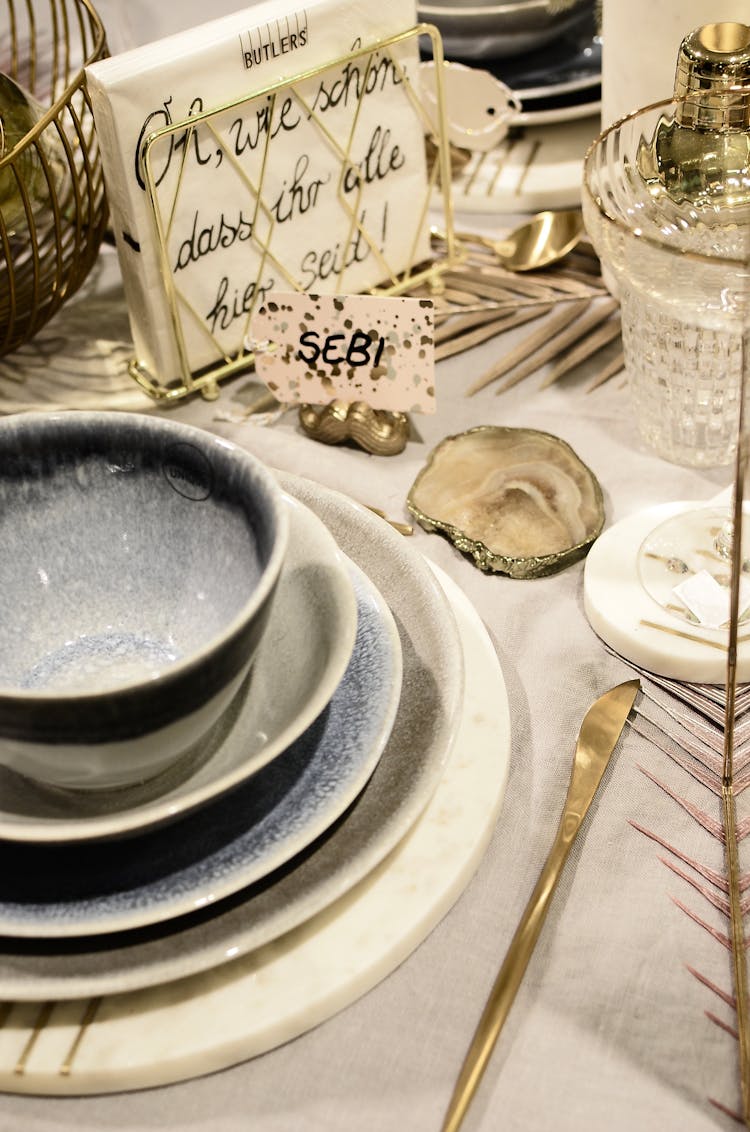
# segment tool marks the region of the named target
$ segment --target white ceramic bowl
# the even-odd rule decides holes
[[[259,461],[230,443],[207,432],[154,416],[105,412],[19,415],[0,421],[0,730],[0,762],[27,776],[64,788],[110,788],[147,780],[195,746],[228,706],[248,671],[265,626],[286,549],[288,519],[276,481]]]

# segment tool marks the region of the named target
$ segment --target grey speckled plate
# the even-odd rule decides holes
[[[289,748],[253,776],[250,782],[165,829],[147,833],[135,840],[104,843],[92,854],[89,846],[27,846],[0,842],[0,874],[4,879],[0,896],[0,930],[7,934],[37,938],[59,938],[132,929],[204,908],[277,869],[326,830],[356,797],[373,771],[388,738],[399,701],[401,682],[400,640],[392,616],[374,586],[362,572],[351,566],[357,601],[357,636],[349,665],[329,704],[315,721]]]
[[[0,766],[0,838],[28,842],[67,842],[111,838],[142,831],[175,820],[241,784],[282,751],[308,727],[327,704],[347,668],[356,636],[357,604],[344,557],[323,524],[308,509],[289,497],[285,502],[290,513],[290,540],[274,606],[249,679],[227,712],[196,750],[158,777],[141,786],[113,791],[73,791],[49,789]]]
[[[367,572],[388,603],[395,618],[401,640],[403,671],[401,700],[388,743],[367,786],[341,820],[309,849],[260,883],[230,897],[205,912],[130,932],[68,940],[0,939],[0,997],[9,1000],[69,999],[123,991],[166,982],[217,966],[274,939],[327,906],[367,875],[405,835],[430,799],[440,779],[454,736],[463,690],[463,658],[455,620],[438,583],[418,553],[388,525],[342,495],[290,476],[281,476],[283,487],[323,518],[344,551]]]

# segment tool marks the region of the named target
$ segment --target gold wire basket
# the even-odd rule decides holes
[[[105,29],[88,0],[5,0],[6,17],[0,24],[0,68],[4,106],[11,97],[18,112],[15,120],[30,123],[23,136],[15,136],[9,128],[0,133],[0,355],[9,353],[31,338],[82,283],[97,257],[108,215],[100,156],[91,108],[84,84],[84,66],[106,55]]]

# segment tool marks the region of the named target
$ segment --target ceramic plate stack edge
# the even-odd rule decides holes
[[[434,567],[456,615],[467,681],[457,733],[437,788],[412,827],[387,857],[340,899],[281,938],[217,969],[169,984],[103,998],[42,1004],[21,1002],[10,1009],[0,1030],[0,1088],[8,1092],[56,1096],[118,1092],[172,1083],[230,1067],[304,1034],[367,992],[406,959],[458,899],[481,861],[501,809],[509,765],[510,723],[506,690],[494,647],[478,615],[456,584]],[[252,1076],[230,1087],[252,1088]],[[295,1052],[305,1058],[305,1037]]]
[[[476,65],[490,71],[513,90],[521,101],[521,108],[503,142],[487,153],[476,153],[452,180],[453,204],[458,213],[493,215],[579,206],[583,160],[586,150],[601,130],[601,46],[592,9],[584,12],[569,30],[538,50],[498,59],[476,61]],[[461,20],[461,8],[456,8],[456,19]]]
[[[281,869],[200,916],[193,915],[145,929],[83,939],[0,939],[0,995],[8,1000],[0,1010],[0,1090],[39,1095],[81,1095],[134,1089],[174,1082],[236,1064],[305,1032],[359,997],[403,961],[454,904],[481,861],[502,805],[510,753],[510,724],[505,688],[494,647],[478,616],[454,582],[424,562],[390,527],[344,497],[293,477],[282,477],[284,488],[321,517],[351,560],[361,613],[363,588],[370,586],[374,617],[383,618],[378,591],[386,598],[400,636],[404,681],[392,731],[370,780],[339,823]]]
[[[342,555],[321,521],[295,500],[288,501],[292,516],[293,547],[274,618],[299,643],[300,632],[317,630],[307,662],[311,679],[298,703],[298,714],[309,719],[315,703],[314,721],[290,744],[269,758],[268,743],[260,742],[253,758],[240,758],[252,726],[243,727],[243,711],[269,663],[269,658],[251,675],[244,702],[226,730],[219,757],[234,739],[240,755],[230,791],[223,775],[213,776],[222,789],[203,806],[192,805],[171,822],[131,833],[130,840],[108,839],[92,854],[88,843],[62,842],[54,846],[0,842],[0,870],[5,878],[0,897],[0,924],[5,935],[35,940],[86,936],[125,931],[189,914],[266,877],[324,833],[354,800],[375,767],[390,732],[399,700],[401,677],[400,641],[390,611],[369,579]],[[336,642],[326,642],[326,633],[340,633],[347,667],[340,681],[327,683],[332,695],[317,696],[316,672],[336,650]],[[282,700],[291,693],[285,682],[293,674],[280,669],[266,695]],[[356,596],[355,639],[350,647],[350,622],[338,593]],[[335,566],[328,593],[317,555]],[[50,823],[58,836],[68,825],[62,817]],[[88,824],[80,819],[71,824],[77,833]],[[304,568],[315,561],[318,567],[309,578]],[[322,616],[304,618],[318,604]],[[188,778],[187,797],[197,793]],[[303,609],[292,597],[301,590]],[[145,819],[152,820],[152,809],[145,807]]]
[[[329,703],[350,662],[357,632],[357,601],[347,561],[322,523],[306,508],[287,496],[286,503],[290,513],[290,543],[268,625],[259,646],[251,675],[226,713],[199,746],[157,778],[124,790],[76,791],[50,789],[0,766],[0,839],[35,844],[116,838],[142,832],[179,819],[241,784],[293,743]]]
[[[403,683],[392,729],[386,708],[382,738],[391,733],[366,785],[339,820],[283,866],[214,904],[210,897],[204,910],[125,931],[80,936],[76,927],[68,938],[40,938],[39,919],[30,929],[28,939],[10,936],[0,939],[0,995],[6,999],[36,1001],[118,993],[167,982],[213,968],[281,936],[332,903],[374,869],[409,831],[437,788],[450,751],[459,717],[463,687],[462,656],[456,623],[440,587],[424,563],[387,525],[341,495],[284,475],[281,482],[286,491],[319,515],[345,552],[362,571],[358,586],[384,593],[398,628],[403,664]],[[370,593],[374,619],[382,627],[390,616]],[[364,690],[368,695],[371,675],[365,663]],[[393,680],[395,669],[391,663],[387,678]]]
[[[330,701],[310,727],[286,749],[232,791],[172,823],[129,839],[100,843],[93,855],[89,843],[38,847],[0,842],[0,871],[5,879],[0,897],[0,923],[5,934],[34,940],[71,938],[131,930],[190,914],[267,877],[322,835],[354,801],[377,764],[393,724],[401,684],[401,659],[398,635],[388,608],[363,573],[350,565],[358,604],[357,638],[350,662]]]

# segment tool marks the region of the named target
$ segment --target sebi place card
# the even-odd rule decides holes
[[[324,404],[332,399],[366,402],[372,409],[430,413],[435,411],[433,305],[430,300],[366,295],[333,296],[289,294],[272,294],[252,319],[251,330],[257,373],[280,402]]]
[[[138,362],[164,386],[180,384],[186,364],[193,375],[240,356],[253,313],[276,291],[355,293],[388,283],[429,255],[428,200],[424,124],[414,106],[412,79],[417,83],[418,37],[379,46],[415,24],[415,0],[309,0],[303,8],[293,0],[268,0],[230,16],[94,64],[87,72]]]

